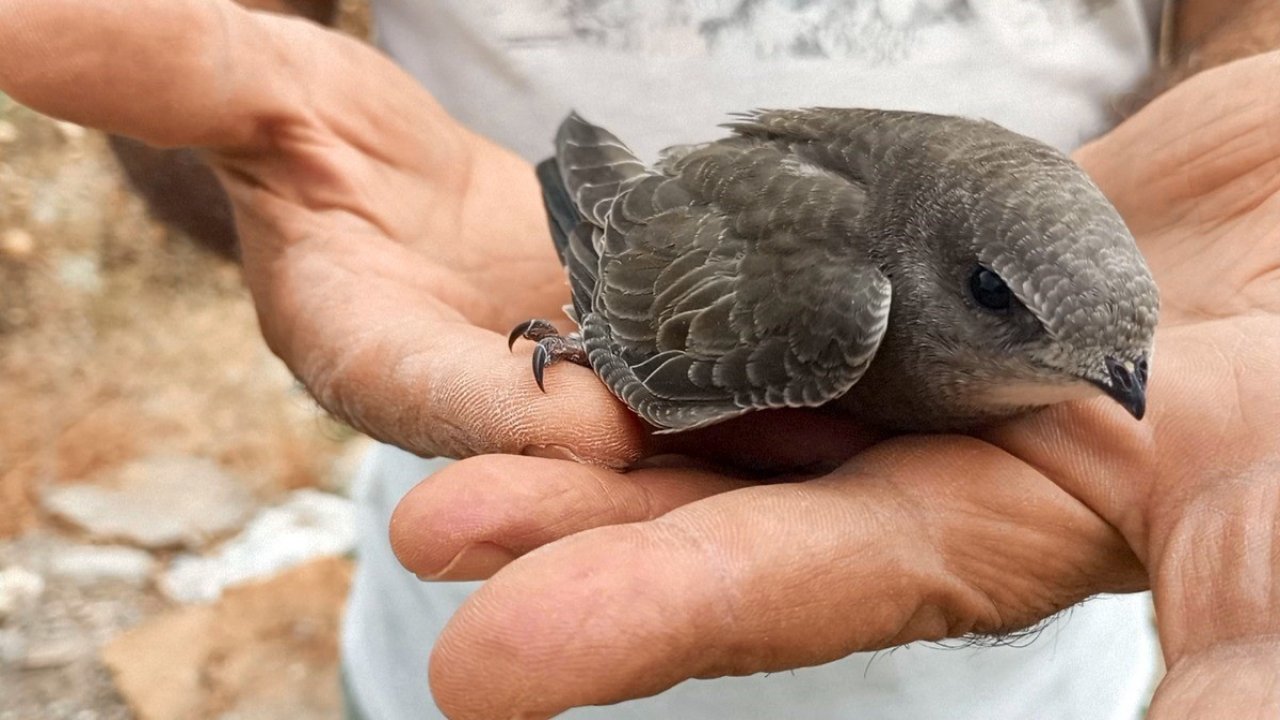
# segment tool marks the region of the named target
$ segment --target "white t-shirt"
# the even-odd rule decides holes
[[[757,108],[822,105],[896,108],[981,116],[1068,150],[1110,127],[1114,102],[1150,70],[1159,0],[375,0],[376,28],[382,45],[462,122],[534,160],[547,156],[555,127],[571,108],[611,129],[646,158],[667,145],[713,139],[728,112]],[[1054,622],[1036,641],[1017,647],[947,649],[918,644],[888,653],[856,655],[824,666],[765,676],[687,682],[654,698],[567,713],[568,719],[658,719],[952,720],[1130,720],[1138,716],[1154,675],[1156,648],[1145,595],[1095,598]],[[440,717],[428,694],[426,665],[431,643],[475,584],[424,584],[398,565],[386,540],[390,512],[408,489],[447,461],[421,459],[383,445],[370,453],[356,485],[362,503],[360,561],[344,627],[343,663],[352,702],[370,720],[402,720]]]

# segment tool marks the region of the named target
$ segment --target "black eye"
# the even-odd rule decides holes
[[[1145,357],[1139,359],[1135,365],[1135,373],[1138,379],[1139,383],[1145,387],[1148,381],[1149,373],[1149,366],[1147,358]]]
[[[995,272],[983,267],[979,267],[974,270],[969,281],[970,291],[975,301],[981,306],[988,309],[998,311],[1006,310],[1011,306],[1013,299],[1012,294],[1005,282]]]

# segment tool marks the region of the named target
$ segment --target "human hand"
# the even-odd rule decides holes
[[[1131,223],[1162,289],[1164,304],[1146,422],[1136,423],[1105,400],[1064,405],[990,430],[981,437],[895,437],[872,447],[833,473],[805,482],[756,486],[704,468],[663,467],[624,474],[548,459],[487,456],[463,461],[438,473],[407,495],[392,521],[392,542],[406,567],[428,578],[491,578],[455,615],[434,649],[430,678],[436,700],[451,718],[544,717],[578,705],[609,703],[659,692],[687,678],[747,674],[823,663],[853,652],[969,633],[999,633],[1022,628],[1092,594],[1153,588],[1168,673],[1155,697],[1151,718],[1231,718],[1275,715],[1280,704],[1274,673],[1280,659],[1280,592],[1273,556],[1280,532],[1280,212],[1280,94],[1275,90],[1280,54],[1268,54],[1206,73],[1171,92],[1077,155]]]

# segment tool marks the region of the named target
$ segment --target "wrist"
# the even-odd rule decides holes
[[[1173,720],[1177,718],[1194,718],[1198,720],[1236,720],[1240,718],[1267,718],[1280,716],[1280,686],[1275,681],[1276,668],[1280,666],[1280,644],[1270,641],[1221,643],[1198,652],[1169,660],[1167,673],[1160,685],[1147,716],[1149,720]]]

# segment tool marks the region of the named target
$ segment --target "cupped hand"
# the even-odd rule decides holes
[[[1270,717],[1280,713],[1280,575],[1280,263],[1280,53],[1213,70],[1173,90],[1076,156],[1123,212],[1149,258],[1164,304],[1146,421],[1138,424],[1105,399],[1063,406],[991,429],[981,437],[904,437],[885,440],[821,479],[767,485],[749,484],[708,469],[672,466],[622,473],[549,459],[489,456],[466,460],[438,473],[407,495],[392,522],[392,540],[404,565],[426,578],[491,578],[456,614],[433,651],[430,680],[437,701],[452,718],[543,717],[580,705],[609,703],[659,692],[688,678],[746,674],[817,664],[857,652],[919,640],[1017,630],[1095,593],[1153,588],[1168,673],[1155,696],[1152,719]]]

